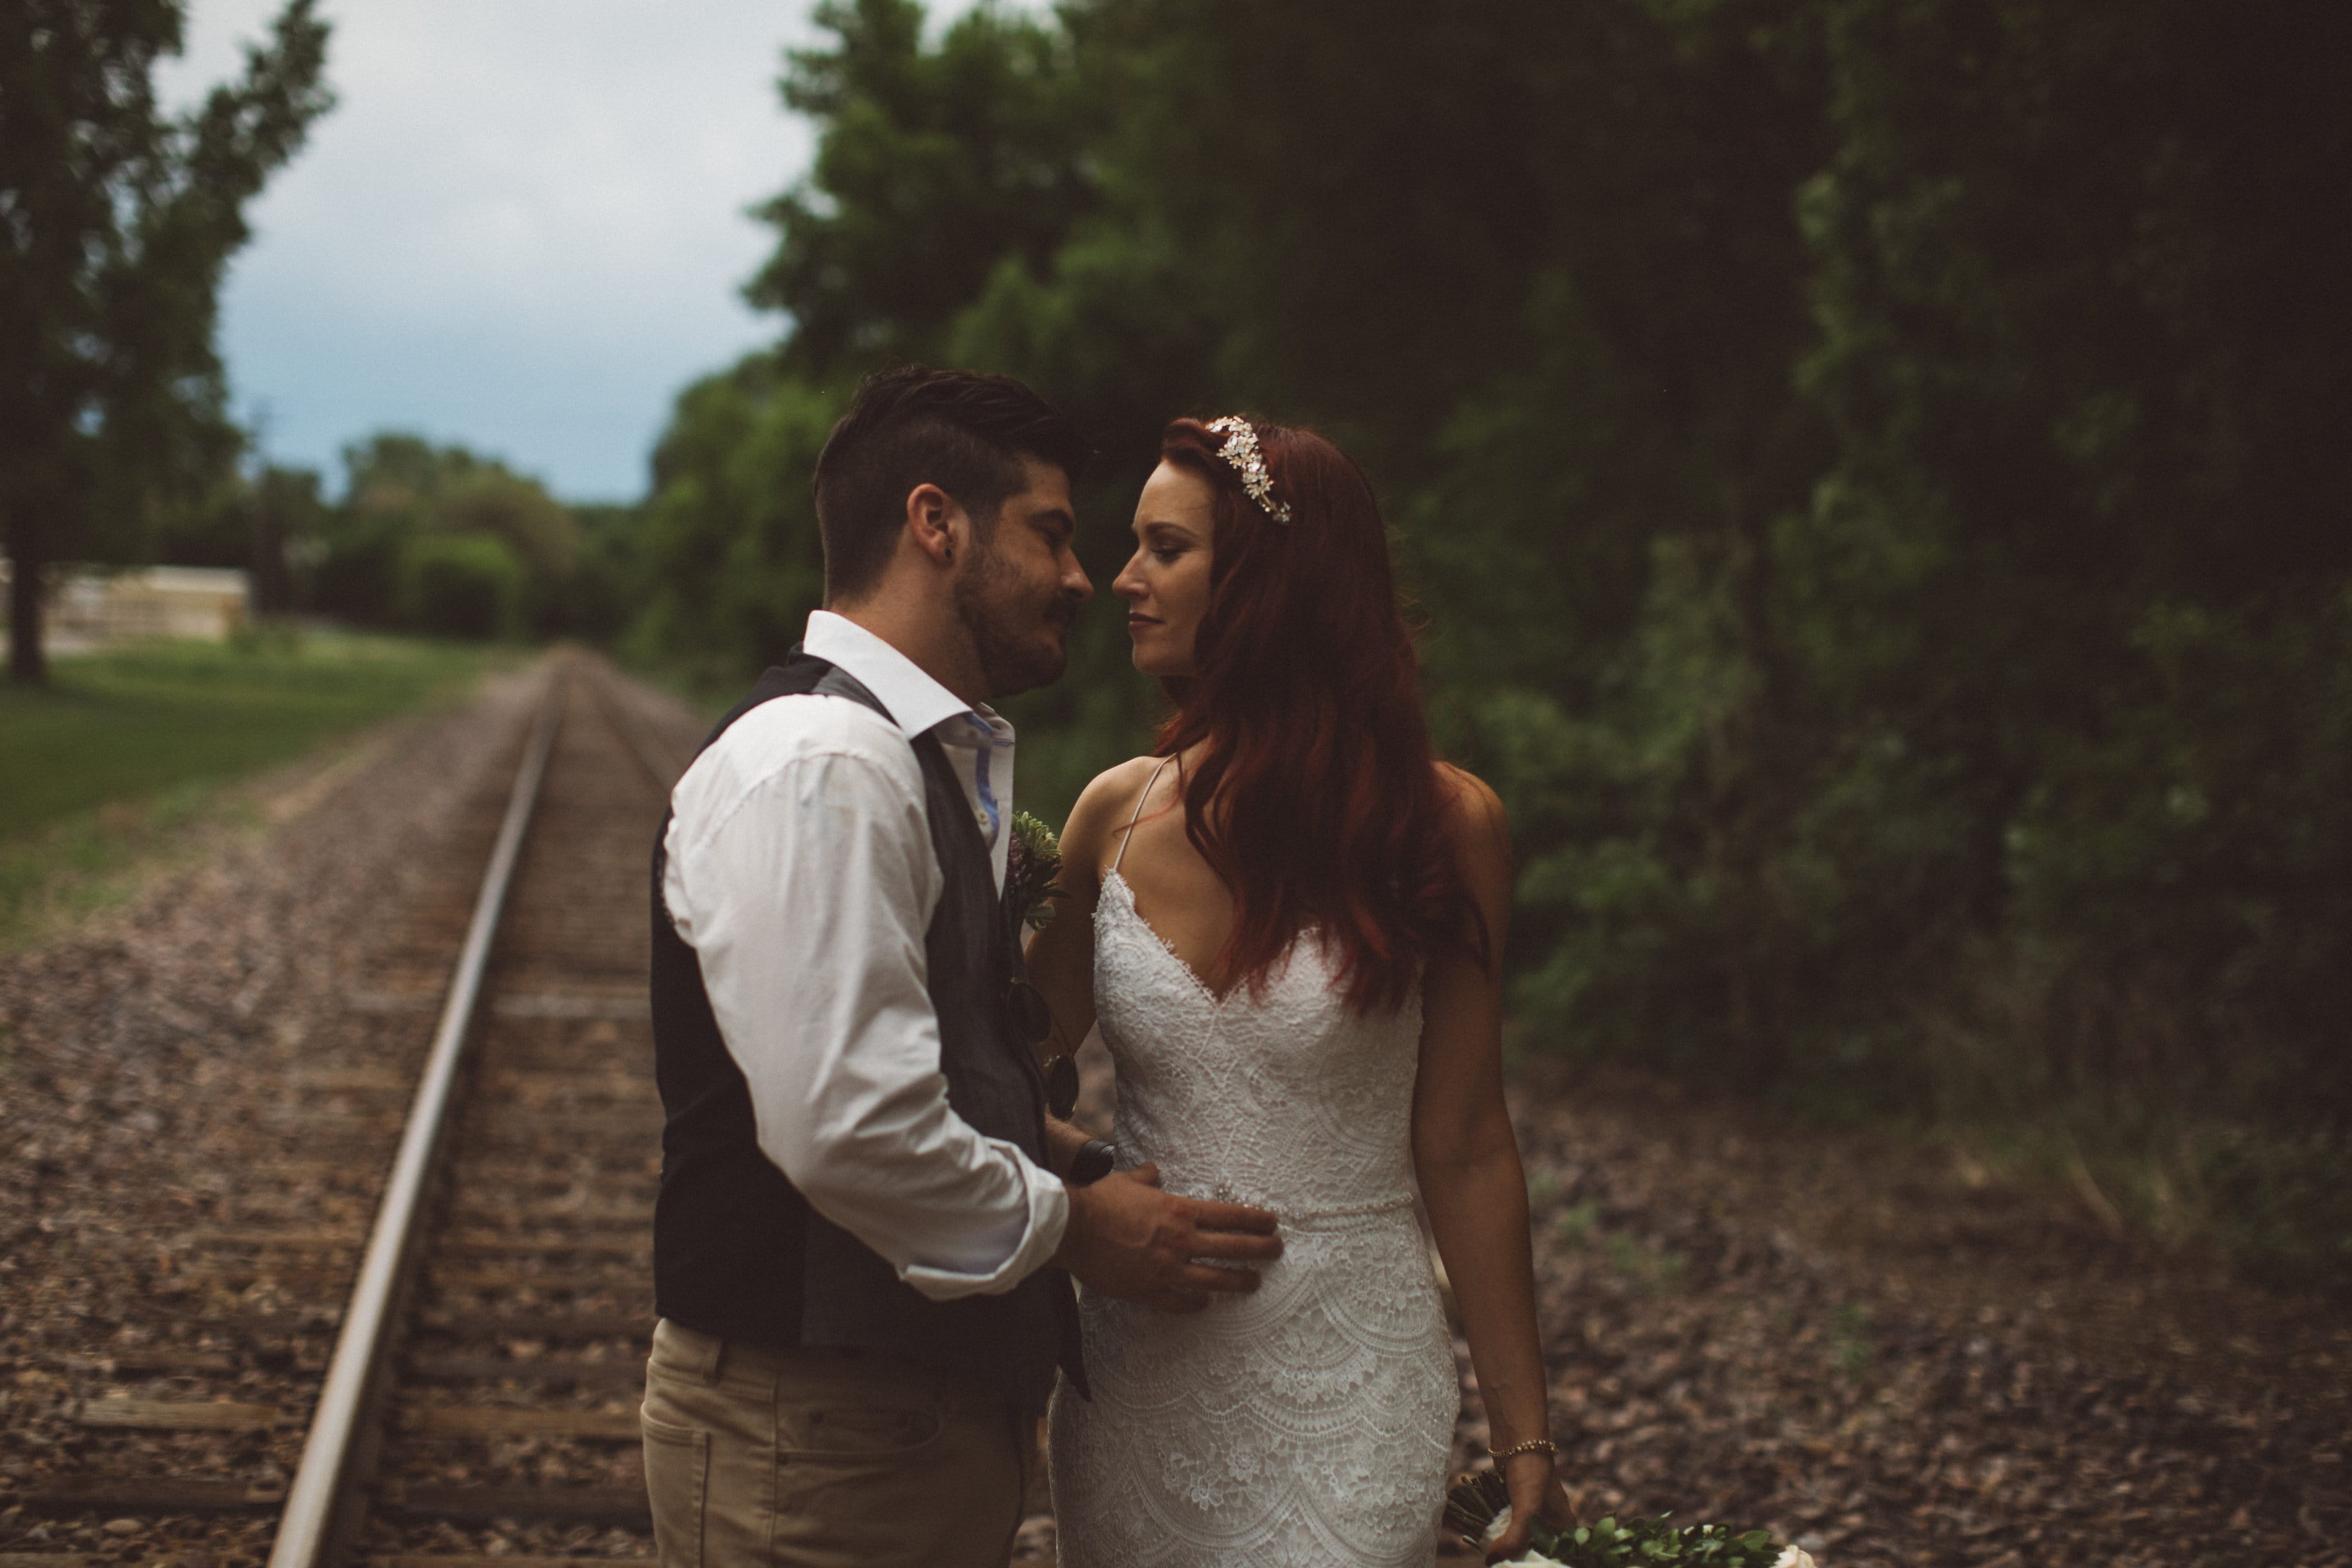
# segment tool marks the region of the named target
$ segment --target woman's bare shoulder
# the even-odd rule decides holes
[[[1461,865],[1475,887],[1493,880],[1507,886],[1511,862],[1507,812],[1498,794],[1480,777],[1457,765],[1441,762],[1436,764],[1447,827]]]
[[[1459,765],[1440,761],[1435,765],[1450,825],[1480,837],[1496,836],[1507,841],[1507,812],[1498,794],[1480,777]]]
[[[1160,760],[1147,755],[1128,760],[1098,773],[1080,794],[1063,833],[1066,848],[1099,846],[1109,833],[1125,825]]]
[[[1076,809],[1102,812],[1133,807],[1144,787],[1163,759],[1150,755],[1133,757],[1097,774],[1081,794]]]

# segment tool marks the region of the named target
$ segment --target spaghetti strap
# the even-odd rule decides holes
[[[1112,873],[1118,872],[1141,812],[1160,773],[1171,758],[1162,758],[1148,780],[1144,790],[1139,795],[1127,832],[1123,837],[1110,869]]]

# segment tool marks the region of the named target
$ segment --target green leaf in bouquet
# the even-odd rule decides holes
[[[1784,1559],[1767,1531],[1756,1530],[1735,1534],[1725,1524],[1675,1526],[1668,1514],[1620,1518],[1612,1514],[1591,1523],[1557,1530],[1539,1521],[1533,1530],[1530,1552],[1514,1562],[1533,1564],[1556,1563],[1560,1568],[1643,1568],[1646,1565],[1708,1564],[1712,1568],[1779,1568]],[[1507,1507],[1507,1490],[1498,1478],[1464,1478],[1449,1496],[1447,1523],[1475,1544],[1481,1544]],[[1786,1559],[1811,1568],[1811,1560],[1801,1555]]]

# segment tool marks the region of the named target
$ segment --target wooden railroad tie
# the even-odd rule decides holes
[[[608,1361],[591,1361],[575,1357],[545,1357],[527,1360],[479,1355],[411,1355],[405,1363],[405,1375],[414,1382],[441,1384],[508,1382],[542,1386],[562,1384],[641,1393],[645,1373],[644,1360],[633,1357]]]
[[[74,1419],[87,1428],[156,1431],[220,1431],[243,1432],[272,1429],[286,1423],[286,1414],[276,1406],[194,1400],[177,1401],[129,1398],[99,1398],[81,1401]]]
[[[477,1524],[555,1521],[610,1525],[644,1532],[651,1531],[650,1506],[642,1481],[633,1486],[567,1486],[530,1488],[408,1485],[396,1480],[385,1482],[377,1498],[384,1512],[411,1519],[430,1519]],[[499,1559],[506,1564],[528,1561],[523,1559]]]
[[[451,1232],[433,1243],[438,1250],[456,1253],[488,1254],[519,1253],[555,1256],[594,1256],[641,1259],[650,1268],[651,1258],[650,1223],[641,1229],[634,1226],[622,1231],[553,1233],[471,1229]]]
[[[13,1493],[0,1492],[0,1510],[19,1506],[30,1514],[51,1517],[94,1513],[109,1515],[250,1514],[274,1511],[284,1504],[286,1490],[282,1485],[257,1484],[247,1481],[135,1476],[99,1476],[49,1484]]]
[[[483,1555],[384,1555],[367,1558],[368,1568],[625,1568],[629,1564],[656,1563],[655,1557],[537,1557],[519,1555],[498,1556]],[[17,1568],[8,1558],[0,1555],[0,1568]],[[60,1560],[42,1559],[42,1565]]]
[[[150,1346],[85,1355],[65,1355],[58,1362],[68,1370],[102,1375],[231,1373],[237,1370],[237,1359],[228,1352],[163,1346]]]
[[[618,1411],[467,1405],[412,1405],[404,1411],[399,1424],[404,1430],[421,1436],[457,1437],[543,1436],[589,1441],[635,1444],[642,1439],[636,1409]]]
[[[491,1004],[490,1011],[499,1018],[522,1019],[605,1020],[619,1022],[644,1021],[650,1017],[650,1004],[640,986],[634,990],[613,993],[537,994],[522,993],[501,995]]]
[[[656,1320],[649,1302],[638,1310],[551,1311],[496,1316],[429,1308],[420,1316],[421,1326],[442,1335],[461,1332],[473,1339],[575,1343],[607,1340],[628,1340],[642,1345],[649,1343]]]
[[[646,1270],[625,1270],[610,1274],[542,1273],[509,1267],[462,1268],[435,1265],[428,1269],[428,1281],[436,1291],[504,1293],[529,1290],[543,1295],[584,1296],[618,1294],[636,1298],[645,1290]],[[652,1321],[649,1302],[646,1321]]]

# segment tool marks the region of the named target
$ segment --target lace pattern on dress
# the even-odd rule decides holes
[[[1101,1027],[1120,1075],[1116,1141],[1122,1166],[1156,1161],[1169,1191],[1264,1205],[1281,1215],[1286,1251],[1251,1296],[1221,1298],[1201,1313],[1175,1316],[1089,1295],[1080,1304],[1094,1401],[1057,1398],[1052,1420],[1053,1471],[1064,1568],[1200,1568],[1242,1563],[1291,1568],[1429,1563],[1459,1398],[1452,1351],[1412,1201],[1408,1133],[1421,1023],[1418,995],[1396,1013],[1363,1018],[1346,1010],[1320,942],[1303,936],[1255,997],[1243,988],[1217,998],[1136,910],[1131,889],[1116,869],[1106,875],[1096,921],[1096,987]]]

